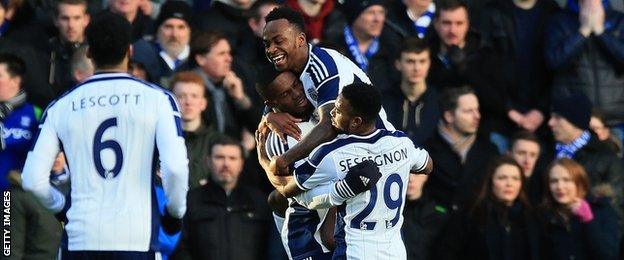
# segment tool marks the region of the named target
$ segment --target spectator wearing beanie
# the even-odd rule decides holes
[[[381,0],[345,0],[341,8],[345,15],[347,23],[341,29],[338,34],[330,36],[324,43],[330,47],[335,48],[359,66],[370,78],[374,86],[384,93],[392,87],[392,83],[400,80],[400,75],[394,68],[394,61],[397,55],[396,50],[399,50],[400,38],[393,30],[386,27],[385,23],[386,17],[386,9]]]
[[[161,11],[156,21],[157,31],[155,40],[150,42],[144,40],[140,40],[133,44],[134,51],[132,57],[133,61],[140,63],[145,67],[150,78],[157,83],[166,85],[173,72],[182,64],[187,60],[190,52],[191,22],[191,17],[192,11],[189,5],[185,2],[177,0],[167,1],[161,8]]]
[[[573,159],[582,165],[586,170],[589,177],[591,189],[591,193],[599,197],[609,197],[613,199],[614,207],[619,211],[621,221],[622,211],[622,198],[624,175],[624,167],[618,159],[616,154],[607,146],[599,140],[597,136],[589,130],[589,124],[592,105],[587,96],[579,92],[575,92],[567,96],[558,96],[553,98],[551,117],[548,124],[552,131],[554,138],[557,143],[555,149],[556,158],[569,158]]]

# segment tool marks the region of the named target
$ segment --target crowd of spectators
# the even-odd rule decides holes
[[[20,188],[20,171],[46,105],[94,73],[86,51],[85,30],[93,13],[110,11],[126,18],[132,25],[133,49],[128,73],[140,79],[160,85],[174,93],[180,106],[190,168],[188,206],[181,235],[163,237],[161,242],[170,244],[170,259],[276,259],[285,257],[265,199],[272,189],[257,161],[253,135],[266,107],[255,88],[261,68],[267,64],[262,37],[265,16],[275,7],[288,6],[304,15],[308,42],[340,51],[363,70],[383,95],[383,106],[391,123],[428,151],[435,165],[430,176],[411,176],[404,214],[403,236],[410,259],[621,259],[624,255],[622,232],[624,225],[624,162],[622,158],[624,131],[624,3],[620,0],[432,0],[110,0],[106,1],[62,0],[50,1],[0,0],[0,185],[13,193],[14,257],[51,259],[61,244],[61,224],[34,199]],[[71,177],[61,154],[51,173],[51,182],[66,194]]]

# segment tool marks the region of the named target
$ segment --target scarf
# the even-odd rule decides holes
[[[379,41],[379,37],[375,37],[365,53],[363,54],[360,52],[359,47],[357,40],[354,36],[349,26],[348,25],[344,27],[344,32],[345,42],[351,54],[355,61],[362,70],[366,73],[368,66],[368,59],[373,57],[378,51],[380,46]]]
[[[586,145],[589,141],[591,137],[589,131],[585,130],[581,135],[580,137],[579,137],[569,144],[567,144],[557,143],[555,147],[556,153],[556,157],[559,158],[573,158],[576,152]]]
[[[441,120],[438,126],[438,130],[443,139],[448,142],[451,146],[452,150],[457,153],[460,157],[462,165],[465,162],[468,152],[474,143],[476,139],[476,134],[467,135],[461,136],[463,135],[457,135],[451,132],[449,128]]]
[[[425,37],[425,32],[426,34],[427,29],[433,20],[435,14],[436,8],[434,2],[430,3],[427,9],[423,14],[418,17],[415,17],[415,15],[411,13],[409,9],[406,9],[407,14],[408,16],[412,21],[418,37],[419,38],[421,39]]]

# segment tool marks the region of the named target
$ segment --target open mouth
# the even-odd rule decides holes
[[[284,61],[285,57],[285,55],[284,54],[281,54],[271,57],[271,61],[273,64],[277,64],[283,61]]]

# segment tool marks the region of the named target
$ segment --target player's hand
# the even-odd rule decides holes
[[[269,164],[268,165],[269,160],[268,156],[266,153],[266,143],[267,135],[262,133],[259,129],[255,133],[256,149],[259,162],[262,167],[265,171],[267,171]]]
[[[350,168],[346,175],[344,179],[336,183],[336,188],[337,192],[343,199],[347,199],[355,196],[370,189],[375,186],[378,181],[382,176],[376,163],[370,160],[366,160]]]
[[[266,124],[270,129],[271,131],[275,132],[283,143],[287,143],[286,135],[290,136],[297,140],[301,140],[301,130],[298,126],[297,123],[301,122],[301,119],[296,118],[287,113],[276,113],[272,112],[266,115]]]
[[[268,173],[272,175],[279,176],[288,176],[290,175],[289,168],[289,163],[285,160],[283,156],[274,156],[271,160],[269,165],[269,169]]]

